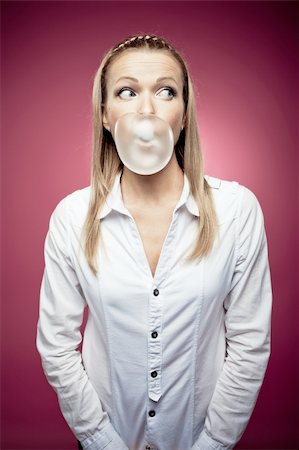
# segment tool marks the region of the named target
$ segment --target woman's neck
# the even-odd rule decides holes
[[[124,205],[128,208],[135,208],[139,206],[144,207],[145,205],[148,207],[167,207],[175,205],[179,199],[183,188],[184,180],[184,174],[178,163],[174,152],[174,154],[170,161],[162,171],[152,175],[140,175],[131,171],[124,166],[121,178],[121,188]]]

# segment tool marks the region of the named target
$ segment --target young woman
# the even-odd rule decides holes
[[[52,215],[45,243],[45,269],[41,288],[37,343],[45,375],[57,394],[62,414],[76,437],[80,448],[91,450],[209,450],[233,448],[242,435],[253,411],[262,384],[270,353],[270,332],[272,296],[263,213],[255,195],[241,184],[204,175],[202,156],[198,137],[194,94],[186,63],[174,48],[159,36],[143,35],[129,38],[112,48],[104,58],[95,76],[93,94],[93,152],[91,185],[70,194],[59,202]],[[132,118],[145,119],[151,124],[153,137],[159,124],[172,135],[169,157],[158,168],[145,175],[138,169],[144,159],[134,160],[135,147],[129,137],[125,144],[124,136],[137,130]],[[80,328],[85,307],[88,307],[88,318],[84,333],[82,352],[77,351],[82,339]],[[144,146],[152,138],[143,133]],[[163,133],[156,140],[163,143]],[[136,165],[126,163],[131,157]],[[122,157],[121,147],[129,159]]]

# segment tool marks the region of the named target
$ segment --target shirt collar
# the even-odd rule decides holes
[[[108,215],[112,210],[118,211],[120,213],[128,215],[128,211],[125,207],[123,202],[121,188],[120,180],[122,172],[119,172],[115,178],[114,184],[111,191],[107,196],[106,201],[98,214],[98,218],[102,219]],[[185,205],[189,212],[195,216],[199,217],[200,213],[196,202],[195,202],[194,198],[190,192],[190,184],[188,178],[184,172],[184,180],[183,189],[179,200],[176,206],[175,210],[179,209],[181,206]],[[213,178],[214,177],[205,176],[206,179],[211,187],[215,188],[219,188],[220,180]]]

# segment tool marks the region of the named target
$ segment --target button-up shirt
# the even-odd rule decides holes
[[[201,213],[190,191],[186,173],[180,199],[173,211],[172,219],[153,278],[136,223],[123,202],[119,173],[99,215],[101,222],[101,240],[97,255],[99,271],[95,276],[88,265],[80,238],[83,223],[87,213],[91,190],[90,186],[71,193],[58,203],[51,216],[45,243],[45,268],[41,285],[39,319],[37,327],[37,345],[46,377],[56,392],[63,416],[85,450],[212,450],[231,449],[241,437],[252,413],[263,381],[270,353],[270,331],[272,296],[263,214],[259,203],[252,191],[237,182],[205,176],[211,189],[219,224],[219,232],[209,256],[188,263],[184,257],[194,247]],[[88,312],[81,352],[79,348],[82,339],[81,326],[86,305]]]

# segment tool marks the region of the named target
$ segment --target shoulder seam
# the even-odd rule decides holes
[[[241,207],[244,194],[245,191],[244,186],[238,183],[239,189],[239,198],[237,199],[236,216],[235,215],[236,223],[235,241],[236,259],[236,265],[238,261],[240,256],[240,223]],[[236,187],[236,191],[237,193],[237,189]]]
[[[65,197],[66,209],[66,225],[67,235],[66,240],[67,238],[67,243],[68,257],[71,262],[71,254],[70,235],[70,228],[69,209],[69,198],[70,194],[69,194]]]

